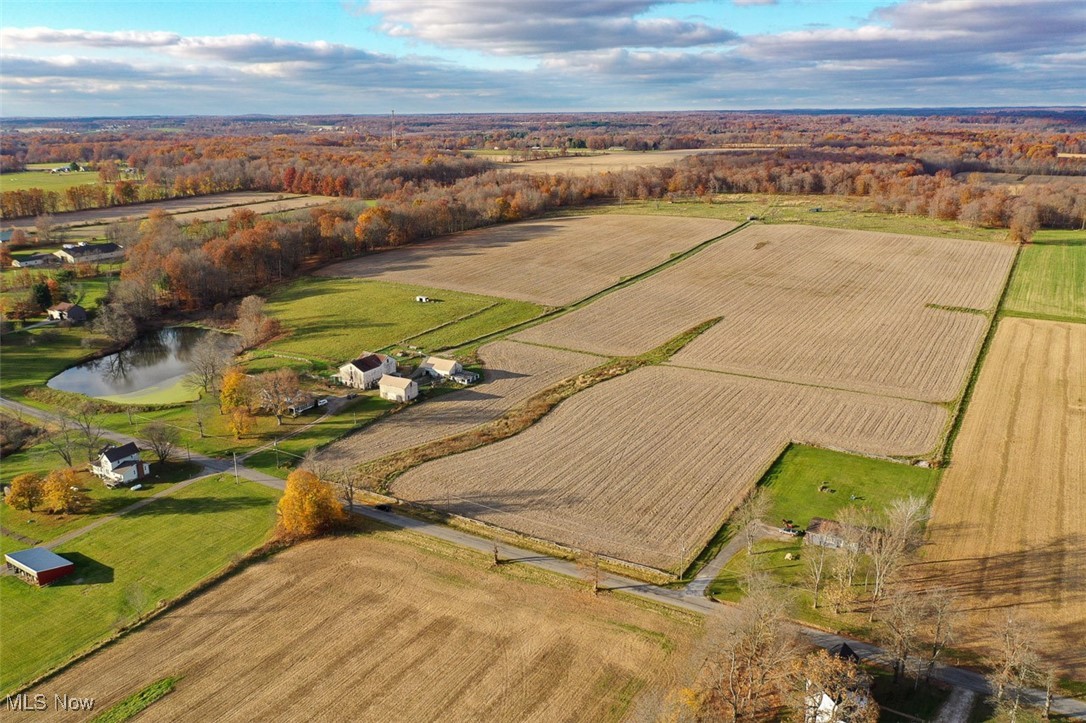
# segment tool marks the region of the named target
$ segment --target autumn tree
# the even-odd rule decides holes
[[[220,405],[223,412],[235,409],[242,408],[247,412],[251,412],[254,396],[254,382],[240,367],[230,367],[222,377],[220,393]]]
[[[189,359],[191,370],[187,378],[190,385],[207,392],[213,389],[231,360],[232,354],[215,335],[208,334],[199,339],[193,346]]]
[[[39,475],[32,473],[24,473],[13,478],[6,492],[5,502],[13,508],[33,512],[35,507],[41,503],[43,495],[43,481]]]
[[[258,296],[252,295],[244,298],[239,305],[237,315],[237,329],[243,348],[251,348],[276,335],[281,331],[278,320],[267,316],[264,311],[265,303],[264,299]]]
[[[50,472],[42,485],[42,505],[45,510],[53,514],[71,514],[83,512],[89,509],[91,503],[90,498],[80,489],[78,474],[75,469],[67,468]]]
[[[132,317],[120,303],[112,303],[98,307],[91,328],[94,332],[105,336],[111,341],[117,344],[124,344],[135,338],[137,331],[135,322]]]
[[[345,519],[346,515],[336,498],[335,492],[331,486],[309,471],[300,469],[292,471],[287,479],[284,493],[278,505],[278,511],[281,527],[289,535],[295,537],[311,537],[331,529]]]
[[[795,678],[804,713],[803,720],[818,720],[822,723],[878,723],[880,708],[870,693],[871,679],[860,666],[858,661],[821,649],[802,658],[795,666]],[[824,706],[824,696],[830,699],[832,707]]]
[[[893,500],[883,512],[872,517],[868,524],[869,532],[865,545],[874,576],[873,600],[878,600],[903,566],[912,552],[919,548],[923,540],[923,525],[930,516],[930,507],[926,501],[915,496]]]
[[[240,439],[245,435],[251,432],[254,420],[249,410],[243,407],[235,407],[229,411],[229,427],[235,439]]]
[[[149,447],[156,457],[159,463],[166,463],[172,456],[180,442],[180,434],[177,428],[159,422],[155,422],[144,426],[143,431],[143,437]]]
[[[992,691],[991,700],[997,719],[1016,721],[1021,712],[1023,694],[1027,688],[1036,681],[1039,668],[1039,659],[1034,643],[1037,633],[1036,626],[1028,625],[1010,612],[998,622],[993,631],[993,651],[989,660],[991,671],[988,678]]]
[[[926,612],[923,598],[911,590],[899,589],[885,599],[879,616],[885,628],[884,639],[887,651],[893,658],[893,683],[900,683],[904,678],[909,657],[919,643],[920,634]]]

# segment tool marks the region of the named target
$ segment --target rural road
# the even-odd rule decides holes
[[[376,509],[366,505],[356,505],[353,512],[393,527],[409,530],[491,555],[496,543],[502,564],[525,564],[566,576],[584,579],[585,573],[576,563],[484,538],[439,524]],[[602,589],[630,594],[642,599],[698,613],[721,613],[729,608],[706,597],[708,587],[727,561],[744,543],[738,535],[686,586],[675,589],[662,587],[614,574],[601,571],[600,584]],[[113,517],[151,503],[155,499],[211,474],[235,472],[233,459],[217,459],[193,453],[191,460],[203,466],[201,473],[192,479],[176,484],[113,515],[104,517],[51,543],[59,544],[103,524]],[[887,665],[891,662],[890,655],[876,646],[812,628],[798,626],[798,630],[816,646],[829,649],[846,641],[863,659]],[[937,664],[932,677],[946,684],[985,696],[992,691],[984,675],[968,670]],[[1051,708],[1054,712],[1080,720],[1086,720],[1086,702],[1071,698],[1055,697]],[[236,468],[238,476],[280,490],[284,488],[284,480],[246,467],[239,463]],[[49,419],[49,413],[0,397],[0,407],[39,419]],[[118,443],[141,442],[137,437],[106,431],[102,437]],[[1025,698],[1035,705],[1044,705],[1045,691],[1031,689],[1026,691]]]

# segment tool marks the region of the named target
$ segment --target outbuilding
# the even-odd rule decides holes
[[[387,355],[374,353],[366,353],[340,367],[337,377],[344,385],[360,389],[371,389],[377,386],[383,375],[392,374],[397,370],[397,364],[395,359]]]
[[[413,379],[389,375],[385,375],[380,378],[379,385],[380,395],[382,398],[403,403],[410,401],[416,398],[418,394],[418,388],[417,384]]]
[[[856,528],[845,525],[835,520],[818,517],[812,517],[804,535],[804,543],[835,549],[858,549],[858,540],[862,531]]]
[[[27,268],[52,265],[57,263],[57,259],[53,254],[41,253],[37,253],[17,258],[12,259],[12,266],[16,268]]]
[[[45,586],[75,571],[74,563],[44,548],[37,547],[5,554],[5,562],[17,575],[27,581],[40,586]]]
[[[419,366],[419,370],[424,371],[430,375],[437,378],[447,378],[462,371],[462,366],[458,361],[430,356],[425,359]]]
[[[124,248],[112,242],[97,244],[89,244],[84,241],[74,245],[70,244],[53,253],[57,258],[66,263],[71,263],[105,261],[120,260],[124,258],[125,254]]]
[[[84,323],[87,319],[87,314],[84,308],[78,304],[66,302],[61,302],[47,309],[48,316],[52,319],[70,321],[74,323]]]

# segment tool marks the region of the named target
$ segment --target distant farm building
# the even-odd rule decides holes
[[[380,378],[379,384],[380,396],[385,399],[402,403],[410,401],[416,398],[418,394],[418,388],[417,384],[413,379],[389,375],[385,375]]]
[[[469,385],[479,380],[479,374],[468,370],[464,370],[449,376],[451,380],[462,385]]]
[[[416,302],[423,303],[428,303],[430,302],[430,298],[426,296],[422,295],[420,295],[415,297]]]
[[[0,230],[0,243],[5,243],[10,242],[14,234],[14,228],[9,229]]]
[[[344,385],[360,389],[371,389],[376,387],[384,374],[394,374],[397,369],[397,364],[394,358],[381,354],[367,353],[340,367],[336,376]]]
[[[808,723],[847,723],[850,719],[848,711],[864,711],[868,705],[873,705],[866,691],[870,688],[870,681],[862,675],[853,688],[831,691],[825,690],[808,680],[806,686],[804,721]],[[828,649],[829,654],[833,657],[859,664],[860,658],[846,642]]]
[[[462,367],[460,363],[454,360],[444,359],[430,356],[426,358],[419,366],[419,371],[424,371],[431,376],[438,378],[447,378],[462,371]]]
[[[75,571],[74,563],[44,548],[31,548],[5,554],[5,561],[7,565],[17,575],[27,581],[40,586],[45,586]]]
[[[804,543],[835,549],[855,549],[858,545],[858,541],[861,531],[849,526],[844,525],[834,520],[818,517],[813,517],[805,532]]]
[[[27,268],[51,265],[57,263],[57,259],[53,254],[37,253],[19,258],[12,259],[12,266],[16,268]]]
[[[300,393],[286,409],[291,416],[296,417],[317,406],[317,399],[313,395],[306,393]]]
[[[123,259],[125,254],[124,248],[112,242],[99,244],[89,244],[82,242],[75,245],[67,245],[53,254],[65,263],[109,261]]]
[[[106,485],[111,488],[132,483],[149,475],[149,464],[140,460],[140,451],[135,443],[130,442],[123,445],[106,447],[101,451],[97,463],[91,465],[91,471],[104,480]]]
[[[48,308],[47,311],[50,319],[66,321],[70,321],[74,323],[84,323],[87,319],[87,314],[85,309],[80,305],[67,302],[62,302]]]

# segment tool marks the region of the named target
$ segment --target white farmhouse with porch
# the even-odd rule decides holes
[[[97,462],[91,465],[91,472],[102,478],[108,487],[114,487],[129,484],[149,475],[149,464],[140,460],[140,451],[135,443],[130,442],[124,445],[106,447],[101,452]]]
[[[385,375],[380,378],[379,384],[380,396],[385,399],[400,402],[407,402],[415,399],[418,395],[418,388],[417,384],[413,379],[389,375]]]
[[[397,369],[397,364],[394,358],[386,355],[374,353],[366,353],[340,367],[336,376],[344,385],[360,389],[371,389],[378,386],[380,379],[386,374],[394,374]]]

